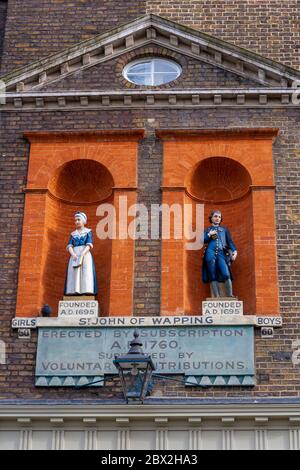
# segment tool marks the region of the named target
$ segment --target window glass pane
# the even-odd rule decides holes
[[[153,85],[159,85],[167,83],[177,78],[177,74],[173,73],[174,74],[155,73],[153,79]]]
[[[128,73],[127,76],[128,80],[136,84],[147,85],[152,85],[151,75],[149,74],[134,74]]]
[[[151,71],[151,63],[149,62],[144,62],[132,66],[128,69],[128,73],[150,73]]]
[[[129,81],[138,85],[144,85],[153,86],[162,85],[170,82],[176,79],[181,73],[181,67],[172,60],[157,58],[159,57],[155,57],[147,60],[143,59],[136,61],[131,64],[128,64],[123,72],[123,74]]]
[[[178,72],[178,67],[174,64],[165,60],[157,59],[155,59],[154,62],[154,71],[157,72],[162,72],[166,73],[171,72],[177,74]]]

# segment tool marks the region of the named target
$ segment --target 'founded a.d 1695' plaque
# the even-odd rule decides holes
[[[227,299],[226,300],[215,298],[217,299],[208,299],[202,302],[202,314],[206,316],[208,315],[211,316],[213,315],[222,316],[226,315],[229,316],[243,315],[243,301],[233,300]]]
[[[98,317],[98,301],[94,300],[75,300],[64,300],[59,302],[58,312],[58,316],[63,318],[67,318],[78,317],[76,318],[85,317]]]

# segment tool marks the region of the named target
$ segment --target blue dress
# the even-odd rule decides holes
[[[64,293],[66,295],[96,295],[98,290],[97,285],[96,273],[94,261],[91,252],[92,247],[93,249],[93,237],[91,229],[84,228],[84,229],[80,231],[76,230],[72,232],[67,246],[67,251],[71,245],[75,253],[79,257],[87,245],[90,245],[90,250],[83,257],[82,264],[77,268],[78,264],[70,255],[67,270]]]
[[[233,242],[228,228],[224,226],[214,226],[212,225],[206,229],[204,233],[204,242],[206,246],[203,258],[202,269],[202,279],[205,284],[213,281],[224,282],[228,279],[233,279],[230,267],[230,257],[227,250],[237,251]],[[210,230],[217,230],[217,239],[213,239],[207,235]]]

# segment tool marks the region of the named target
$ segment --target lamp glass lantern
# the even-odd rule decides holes
[[[130,344],[130,348],[127,354],[115,356],[114,364],[118,370],[119,376],[120,378],[124,396],[127,402],[130,400],[134,400],[143,402],[147,393],[151,388],[151,381],[152,373],[155,369],[151,356],[142,352],[142,344],[138,338],[139,334],[136,330],[134,333],[134,338]]]

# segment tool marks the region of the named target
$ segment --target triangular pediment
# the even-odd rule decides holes
[[[33,94],[45,90],[45,86],[50,85],[52,90],[54,84],[81,71],[100,64],[141,47],[154,44],[226,71],[264,87],[274,89],[285,89],[293,86],[293,82],[300,79],[300,72],[273,61],[264,58],[259,55],[179,24],[152,14],[150,14],[86,41],[81,42],[67,49],[16,70],[1,78],[4,83],[8,93]]]
[[[141,46],[137,48],[129,55],[125,53],[117,57],[112,58],[104,63],[96,64],[90,67],[81,69],[61,79],[45,84],[38,89],[42,92],[48,92],[89,91],[122,91],[141,90],[141,87],[128,81],[123,75],[124,68],[132,60],[142,60],[146,57],[151,56],[167,58],[174,61],[181,66],[182,72],[176,79],[162,86],[143,86],[143,89],[147,89],[149,92],[167,89],[171,91],[179,91],[188,87],[196,89],[224,89],[228,88],[245,90],[251,88],[263,87],[263,85],[257,83],[253,80],[247,79],[229,71],[222,70],[215,66],[194,58],[172,51],[167,48],[151,44],[147,46]]]

